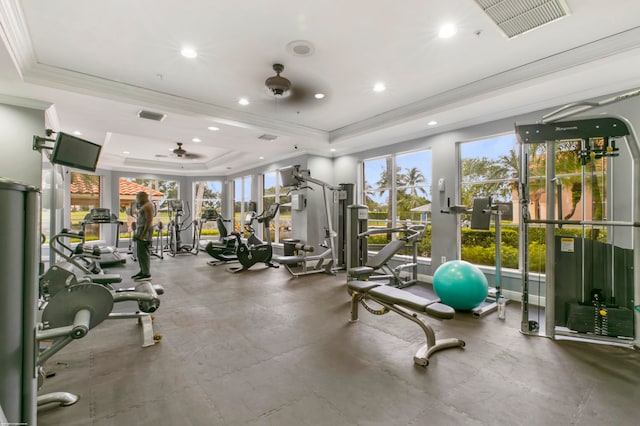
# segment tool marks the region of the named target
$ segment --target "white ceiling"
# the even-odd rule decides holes
[[[0,93],[54,103],[58,130],[69,132],[80,130],[85,138],[105,145],[99,166],[108,169],[226,175],[302,153],[334,156],[640,86],[640,25],[640,0],[567,0],[571,15],[509,40],[472,0],[341,0],[272,0],[268,1],[154,0],[56,0],[0,0],[0,27],[6,49],[0,53]],[[263,84],[273,74],[272,63],[284,63],[283,76],[310,95],[318,91],[326,94],[325,99],[274,100]],[[301,58],[286,51],[288,42],[307,39],[316,48],[313,55]],[[165,156],[178,140],[203,158],[191,161]],[[168,114],[162,122],[145,121],[136,117],[140,108]],[[441,24],[455,23],[459,32],[449,40],[436,37]],[[182,57],[179,50],[188,44],[199,52],[195,60]],[[388,89],[380,94],[371,89],[380,80]],[[264,133],[279,136],[274,142],[256,139]],[[243,108],[236,101],[245,96],[252,102]]]

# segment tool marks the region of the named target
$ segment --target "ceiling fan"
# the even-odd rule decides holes
[[[177,142],[177,148],[173,149],[172,152],[172,156],[182,159],[198,159],[203,157],[203,156],[199,154],[193,153],[187,151],[182,147],[183,143],[179,142]]]
[[[268,94],[278,102],[282,101],[284,103],[290,104],[313,103],[310,101],[317,101],[320,97],[313,98],[317,94],[322,93],[322,91],[300,83],[293,84],[290,80],[280,75],[284,70],[284,65],[275,62],[272,67],[277,74],[266,79],[265,84]]]

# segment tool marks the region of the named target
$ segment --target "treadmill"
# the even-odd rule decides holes
[[[101,267],[106,267],[118,264],[122,264],[126,263],[126,257],[120,254],[117,248],[119,242],[120,226],[124,224],[116,215],[111,213],[109,208],[94,208],[86,215],[81,223],[81,227],[83,232],[83,242],[76,247],[75,251],[85,251],[88,249],[99,255],[98,261]],[[115,247],[98,244],[87,244],[85,239],[87,234],[85,229],[87,225],[93,225],[95,224],[101,225],[106,224],[115,225]]]

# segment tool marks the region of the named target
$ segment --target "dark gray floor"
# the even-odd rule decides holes
[[[136,320],[105,321],[82,340],[70,344],[47,363],[58,374],[46,382],[41,392],[65,390],[81,395],[80,401],[71,407],[47,407],[39,412],[40,425],[481,425],[631,425],[640,423],[640,352],[625,349],[519,335],[519,304],[508,304],[507,321],[500,321],[494,314],[478,321],[466,313],[444,322],[433,321],[438,336],[464,338],[466,349],[451,349],[435,354],[427,368],[414,366],[412,356],[425,339],[419,327],[394,313],[379,317],[360,309],[360,322],[349,325],[349,297],[345,290],[345,274],[290,278],[284,269],[255,270],[235,275],[207,265],[207,255],[152,260],[153,279],[167,288],[155,320],[155,330],[164,336],[161,344],[141,349]],[[121,271],[129,276],[136,266],[129,264]]]

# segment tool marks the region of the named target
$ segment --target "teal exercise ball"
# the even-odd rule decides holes
[[[452,307],[457,310],[470,310],[478,306],[487,298],[488,292],[488,282],[485,276],[479,268],[468,262],[460,260],[453,260],[445,263],[438,267],[433,277],[433,284],[434,290],[441,302]]]

